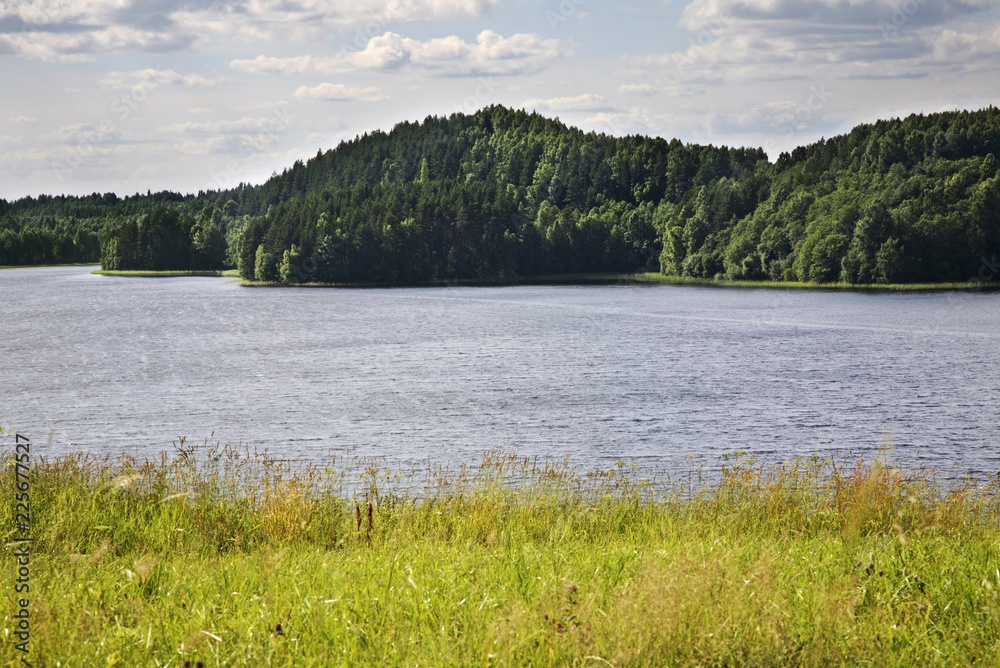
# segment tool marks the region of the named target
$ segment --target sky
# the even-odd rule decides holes
[[[371,130],[496,104],[537,111],[588,131],[662,136],[690,143],[763,147],[771,156],[878,119],[957,109],[978,109],[1000,103],[1000,0],[537,0],[0,0],[0,198],[11,200],[30,195],[216,190],[265,180],[272,174]]]

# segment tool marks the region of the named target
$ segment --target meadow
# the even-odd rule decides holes
[[[382,469],[376,460],[295,467],[267,453],[232,447],[187,447],[153,461],[75,456],[32,462],[31,665],[60,666],[497,666],[990,665],[1000,663],[1000,479],[940,482],[932,470],[905,470],[883,460],[843,462],[812,458],[765,466],[738,452],[699,475],[670,476],[622,463],[608,470],[578,473],[569,462],[543,462],[498,451],[464,467],[403,474]],[[3,467],[3,527],[14,527],[14,467]],[[11,637],[13,604],[7,604],[4,621],[3,665],[23,665]],[[8,530],[3,588],[13,600],[13,530]]]

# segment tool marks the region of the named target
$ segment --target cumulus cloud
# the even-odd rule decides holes
[[[366,101],[370,102],[383,100],[388,98],[378,88],[370,87],[363,88],[351,87],[341,84],[323,83],[313,87],[301,86],[295,91],[294,96],[300,100],[347,101]]]
[[[573,97],[559,97],[547,99],[531,99],[524,102],[522,106],[529,109],[540,109],[554,111],[585,111],[606,110],[610,109],[610,105],[606,97],[589,93]]]
[[[535,34],[516,34],[506,38],[490,30],[483,30],[477,37],[475,43],[469,43],[456,36],[433,39],[423,42],[390,32],[371,38],[363,50],[355,51],[343,49],[336,55],[327,57],[302,56],[279,58],[261,55],[251,59],[236,59],[228,63],[232,69],[255,74],[302,74],[313,73],[326,74],[359,70],[392,71],[408,66],[447,76],[507,75],[530,73],[542,69],[553,60],[566,55],[566,51],[557,39],[545,39]]]
[[[295,0],[226,0],[222,2],[179,0],[159,0],[155,3],[132,0],[10,0],[0,4],[0,51],[43,60],[72,61],[92,59],[95,54],[110,52],[166,52],[236,40],[245,43],[303,41],[325,42],[338,33],[345,34],[352,27],[370,34],[382,33],[390,25],[481,17],[494,10],[503,0]]]
[[[895,78],[901,76],[922,76],[932,71],[946,69],[973,69],[982,66],[982,57],[997,54],[1000,38],[993,20],[985,26],[975,20],[1000,4],[997,0],[863,0],[694,0],[684,8],[679,24],[689,31],[687,48],[628,59],[635,64],[660,67],[663,74],[671,79],[717,83],[751,79],[768,80],[799,78]]]

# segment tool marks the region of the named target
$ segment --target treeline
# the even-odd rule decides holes
[[[1000,110],[917,115],[856,127],[851,133],[796,149],[771,163],[761,149],[702,146],[637,136],[619,138],[584,132],[533,113],[494,106],[478,112],[397,125],[391,132],[372,132],[292,166],[261,185],[188,196],[166,193],[111,200],[112,195],[0,203],[0,227],[17,231],[77,224],[100,235],[101,264],[110,269],[189,269],[238,267],[244,279],[268,282],[405,283],[455,278],[485,279],[567,273],[653,271],[692,277],[789,281],[868,283],[963,281],[973,277],[1000,252]]]
[[[237,250],[242,230],[243,220],[234,217],[235,203],[230,201],[222,208],[209,204],[195,217],[181,213],[176,209],[161,207],[136,220],[129,220],[114,228],[104,230],[100,253],[101,269],[118,271],[129,270],[217,270],[235,266]]]
[[[660,265],[663,219],[659,207],[665,202],[682,203],[691,191],[725,178],[742,185],[751,200],[763,183],[754,176],[768,163],[762,150],[690,145],[645,137],[616,138],[577,130],[535,114],[495,106],[470,116],[461,115],[400,124],[389,133],[377,132],[355,139],[304,164],[300,162],[261,188],[277,201],[264,215],[252,219],[244,233],[237,265],[245,279],[273,282],[367,282],[403,283],[454,278],[494,278],[586,272],[657,271]]]
[[[40,228],[26,228],[17,233],[10,229],[0,229],[0,265],[31,265],[64,264],[96,262],[100,254],[100,242],[97,234],[85,228],[79,228],[72,235],[66,231],[59,231]]]
[[[100,261],[102,241],[107,235],[129,221],[134,221],[158,207],[167,206],[173,208],[185,205],[197,209],[205,205],[196,202],[196,197],[167,192],[119,198],[115,193],[100,194],[96,193],[84,197],[42,195],[36,198],[28,197],[12,202],[0,199],[0,265],[26,266],[31,265],[96,262]]]
[[[645,269],[689,277],[860,284],[961,281],[980,276],[1000,251],[1000,112],[996,109],[923,115],[859,126],[849,134],[802,147],[770,164],[760,150],[718,148],[643,137],[615,138],[581,132],[535,114],[494,107],[472,115],[402,124],[389,133],[373,133],[296,165],[261,188],[275,204],[246,228],[239,256],[241,276],[259,281],[406,282],[446,278],[476,278]]]
[[[692,192],[686,202],[666,205],[661,264],[665,273],[708,278],[789,280],[860,284],[964,281],[981,276],[984,266],[988,277],[995,278],[1000,235],[1000,111],[993,107],[982,111],[922,115],[858,126],[849,134],[816,143],[783,155],[763,173],[768,187],[759,191],[763,196],[747,213],[743,186],[725,178]]]

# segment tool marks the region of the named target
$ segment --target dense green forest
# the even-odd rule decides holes
[[[268,282],[407,283],[457,278],[489,279],[574,273],[652,271],[688,277],[861,284],[960,281],[995,273],[1000,237],[1000,109],[953,112],[880,121],[781,155],[772,164],[761,149],[702,146],[638,136],[620,138],[583,132],[537,114],[494,106],[470,115],[458,114],[398,125],[390,132],[372,132],[293,166],[261,185],[184,196],[168,192],[135,196],[45,197],[0,203],[0,265],[98,259],[106,269],[195,269],[238,268],[243,279]]]

